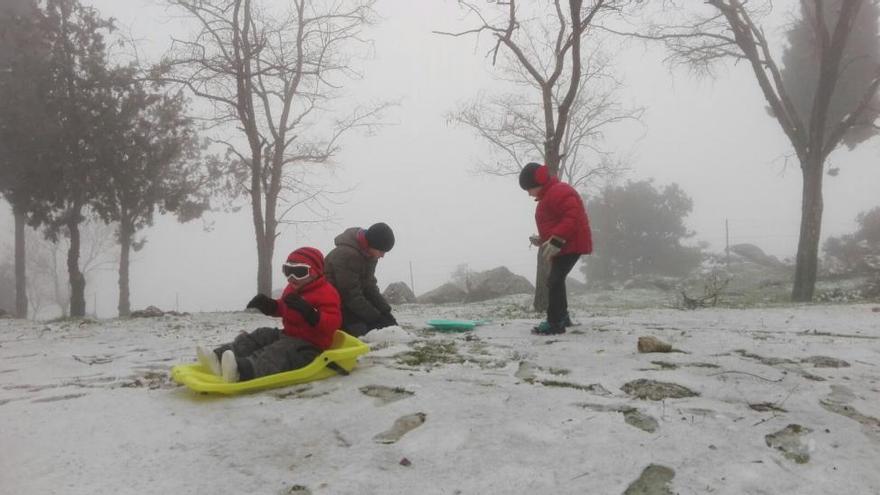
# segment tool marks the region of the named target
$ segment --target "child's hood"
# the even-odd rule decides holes
[[[323,277],[324,267],[324,257],[320,250],[312,247],[302,247],[291,252],[287,258],[287,262],[292,263],[301,263],[308,264],[317,278]]]

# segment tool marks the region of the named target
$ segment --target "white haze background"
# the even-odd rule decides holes
[[[534,281],[534,254],[526,239],[534,230],[532,201],[518,188],[515,177],[498,178],[474,174],[475,165],[488,148],[471,133],[448,122],[447,114],[482,90],[491,91],[501,88],[485,55],[488,47],[468,37],[455,39],[432,34],[432,30],[460,30],[472,25],[454,1],[381,0],[376,4],[383,19],[367,32],[373,41],[373,57],[362,61],[363,79],[348,85],[349,102],[400,100],[400,105],[386,114],[390,124],[371,137],[352,134],[345,141],[331,173],[337,190],[355,189],[334,199],[332,223],[285,228],[276,242],[275,265],[297,246],[312,245],[327,253],[335,236],[348,226],[366,226],[380,220],[392,225],[398,242],[376,271],[381,288],[394,281],[410,282],[410,266],[417,295],[444,283],[460,263],[478,271],[504,265]],[[791,151],[783,134],[764,109],[763,99],[746,65],[723,68],[715,80],[694,78],[682,70],[671,72],[663,63],[664,51],[635,43],[608,47],[615,55],[615,67],[626,86],[623,103],[647,108],[641,124],[620,126],[608,133],[609,148],[631,158],[628,179],[654,178],[658,184],[678,183],[695,203],[687,225],[698,233],[693,241],[707,241],[716,252],[724,249],[725,219],[729,221],[731,243],[754,243],[778,257],[794,256],[800,215],[801,178],[796,160],[784,160]],[[209,213],[204,221],[181,225],[162,217],[146,232],[148,244],[136,254],[131,268],[132,308],[150,306],[187,311],[240,309],[256,290],[256,255],[248,205],[237,213]],[[823,237],[854,231],[856,214],[878,205],[880,140],[872,140],[852,152],[840,149],[831,156],[830,164],[841,169],[838,177],[826,177]],[[141,41],[144,58],[155,59],[168,47],[172,31],[182,38],[181,21],[153,2],[141,0],[84,0]],[[89,312],[104,317],[116,315],[117,293],[115,268],[91,276],[86,291]],[[5,202],[0,217],[3,233],[0,246],[12,257],[12,221]]]

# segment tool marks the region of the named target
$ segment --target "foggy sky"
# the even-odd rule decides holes
[[[472,38],[452,39],[431,34],[432,30],[460,30],[462,13],[454,1],[380,0],[377,7],[384,19],[366,33],[374,40],[374,58],[363,61],[364,79],[345,86],[357,101],[400,100],[402,105],[388,113],[389,125],[370,138],[352,134],[345,139],[333,172],[340,189],[356,186],[335,208],[333,224],[285,228],[276,243],[275,268],[295,247],[310,245],[329,252],[334,237],[345,228],[385,221],[396,231],[397,245],[378,265],[380,288],[398,280],[410,284],[410,263],[417,295],[444,283],[457,265],[465,263],[478,271],[504,265],[534,281],[535,251],[529,248],[528,236],[534,232],[534,202],[519,188],[515,177],[488,177],[472,173],[487,148],[466,129],[447,124],[446,114],[481,91],[501,87],[484,55],[487,49]],[[779,258],[795,255],[800,217],[801,176],[796,159],[783,160],[792,150],[778,125],[764,110],[764,101],[747,64],[721,70],[716,80],[700,79],[662,65],[663,51],[636,43],[614,48],[616,70],[625,82],[624,103],[647,107],[641,125],[630,125],[608,132],[609,148],[631,157],[629,179],[654,178],[659,185],[677,182],[695,203],[687,225],[716,252],[724,249],[724,220],[729,220],[731,243],[751,242]],[[256,288],[256,250],[248,205],[236,214],[212,213],[205,218],[214,228],[205,233],[202,221],[181,225],[170,219],[161,219],[145,233],[149,243],[135,255],[131,270],[132,309],[152,305],[173,310],[178,296],[181,311],[241,310]],[[830,156],[829,166],[841,167],[838,177],[825,176],[823,237],[852,232],[856,214],[880,204],[880,139],[875,138],[851,153],[841,148]],[[141,0],[83,0],[143,40],[147,59],[163,52],[178,21],[169,21],[164,10]],[[90,281],[86,289],[89,313],[96,298],[99,317],[116,315],[116,272],[109,271]],[[11,254],[13,231],[6,203],[1,214],[4,247]],[[275,272],[275,287],[283,284],[279,268]]]

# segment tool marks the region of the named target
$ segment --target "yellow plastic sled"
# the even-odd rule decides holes
[[[369,346],[352,336],[340,330],[336,330],[331,348],[323,352],[308,365],[302,368],[286,372],[261,377],[246,381],[231,383],[223,381],[221,377],[215,375],[198,363],[174,366],[171,371],[172,379],[176,382],[199,392],[208,392],[229,395],[297,384],[323,379],[338,374],[348,374],[356,365],[358,356],[369,352]]]

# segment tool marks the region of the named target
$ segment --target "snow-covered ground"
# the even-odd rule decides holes
[[[13,494],[390,493],[484,494],[488,493],[695,494],[880,494],[880,313],[875,305],[795,306],[745,310],[711,309],[687,312],[670,309],[575,309],[580,325],[563,336],[531,336],[525,297],[515,297],[460,307],[406,305],[396,311],[402,326],[381,330],[366,337],[373,347],[350,376],[236,397],[199,395],[169,382],[169,369],[175,363],[193,361],[195,343],[217,344],[271,320],[249,313],[217,313],[124,320],[37,322],[0,319],[0,492]],[[441,317],[488,318],[492,322],[465,334],[444,334],[425,330],[425,320]],[[685,352],[639,354],[636,345],[640,336],[654,336]],[[698,395],[670,399],[669,394],[689,390]]]

